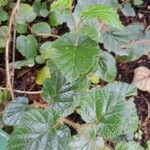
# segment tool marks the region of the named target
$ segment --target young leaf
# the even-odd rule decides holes
[[[20,122],[21,117],[28,111],[29,111],[28,103],[29,103],[28,99],[25,97],[19,97],[14,100],[10,102],[9,103],[4,112],[3,117],[3,123],[6,125],[11,126],[18,125]]]
[[[75,35],[71,33],[67,33],[57,40],[53,42],[53,47],[56,48],[56,52],[54,56],[52,58],[54,62],[60,71],[66,78],[69,81],[75,81],[79,76],[88,72],[94,64],[96,60],[96,56],[98,52],[98,50],[100,51],[97,43],[90,38],[89,37],[81,36],[77,37],[76,33]]]
[[[126,143],[124,142],[119,142],[116,147],[115,150],[144,150],[144,149],[140,144],[135,142],[136,141],[131,141]]]
[[[8,142],[9,136],[6,132],[1,129],[0,130],[0,146],[1,150],[6,150],[6,149]]]
[[[69,145],[70,145],[71,149],[72,150],[99,150],[104,149],[104,141],[101,137],[97,136],[97,133],[95,129],[86,129],[88,130],[84,132],[86,133],[79,135],[79,134],[75,136],[74,136]]]
[[[127,96],[132,96],[136,94],[136,89],[131,85],[126,84],[126,83],[115,82],[110,84],[101,89],[96,89],[92,90],[84,96],[81,99],[81,106],[80,113],[83,120],[89,123],[94,122],[100,123],[98,125],[98,135],[101,137],[105,138],[109,138],[121,135],[121,134],[125,134],[136,130],[138,126],[138,119],[137,117],[135,105],[134,106],[133,100],[126,101],[125,98]],[[130,115],[130,121],[128,118]]]
[[[37,50],[38,44],[36,39],[31,35],[26,36],[22,35],[21,34],[18,38],[17,36],[17,42],[16,47],[19,52],[26,58],[28,59],[33,58],[37,55]]]
[[[17,19],[17,22],[21,24],[25,24],[27,22],[32,22],[36,17],[36,15],[33,9],[30,5],[24,3],[23,5],[23,2],[20,6]]]
[[[42,85],[44,81],[46,78],[50,78],[51,76],[49,69],[49,67],[45,65],[41,70],[37,71],[36,80],[36,84],[41,85]]]
[[[61,114],[66,116],[72,113],[72,112],[69,111],[71,107],[73,104],[73,97],[75,93],[74,94],[75,85],[73,85],[67,82],[67,81],[64,77],[60,76],[62,75],[58,72],[52,74],[50,79],[46,79],[43,85],[42,95],[45,100],[49,102],[52,107],[53,108],[60,112]],[[73,109],[72,111],[74,111]]]
[[[88,18],[89,19],[98,18],[103,22],[112,26],[112,27],[121,28],[123,27],[122,23],[120,22],[119,17],[116,10],[113,8],[109,6],[103,5],[91,5],[87,6],[85,10],[82,12],[81,17],[82,18],[84,19]]]
[[[7,149],[10,150],[22,149],[31,150],[51,150],[58,149],[56,150],[68,149],[68,138],[70,135],[70,131],[68,127],[64,126],[57,127],[57,124],[59,120],[59,116],[57,112],[51,109],[52,110],[46,110],[48,109],[44,110],[33,110],[26,114],[21,120],[21,124],[14,129],[13,133],[12,133],[8,142],[8,146]]]
[[[107,52],[102,52],[100,55],[98,63],[98,67],[97,71],[99,74],[100,78],[108,82],[113,81],[115,78],[117,73],[116,62],[116,61],[112,55]]]
[[[44,37],[44,36],[47,37],[48,37],[48,34],[51,34],[51,29],[49,24],[45,22],[38,22],[40,23],[33,24],[32,28],[32,32],[38,35],[40,35]]]

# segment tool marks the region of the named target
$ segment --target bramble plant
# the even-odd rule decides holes
[[[41,95],[46,104],[42,105],[37,103],[31,104],[27,97],[17,97],[9,102],[3,113],[2,120],[2,128],[5,126],[12,126],[14,131],[9,135],[1,129],[0,136],[3,140],[0,145],[6,146],[8,150],[111,150],[106,141],[112,141],[116,150],[132,150],[131,146],[135,150],[144,150],[136,141],[126,139],[128,135],[135,132],[138,128],[138,118],[134,102],[134,98],[137,94],[137,89],[131,84],[115,81],[117,73],[116,61],[132,61],[137,59],[143,55],[149,53],[149,46],[146,41],[150,39],[150,31],[145,29],[143,23],[135,23],[124,27],[119,18],[117,11],[121,11],[125,16],[135,16],[135,10],[128,1],[120,5],[117,0],[78,0],[76,4],[73,0],[61,0],[44,2],[40,0],[36,0],[29,5],[25,0],[19,4],[19,9],[13,23],[17,31],[16,46],[17,52],[23,56],[25,60],[16,61],[14,65],[15,70],[25,66],[31,67],[38,63],[43,67],[37,73],[36,80],[36,84],[42,85]],[[4,23],[8,21],[8,14],[6,10],[13,10],[15,3],[2,0],[0,3],[0,8],[1,12],[0,16],[0,52],[3,53],[6,45],[8,33],[10,28]],[[67,28],[66,34],[58,35],[54,34],[54,29],[65,23]],[[84,123],[78,123],[70,120],[68,116],[74,113],[78,114]],[[143,2],[140,0],[134,0],[132,5],[140,6]],[[99,84],[100,79],[108,83],[102,87]],[[103,44],[105,51],[100,48],[100,44]],[[4,95],[1,90],[1,102]],[[37,22],[36,18],[40,18],[42,21]],[[78,133],[72,133],[72,128]],[[39,40],[40,37],[45,40]]]

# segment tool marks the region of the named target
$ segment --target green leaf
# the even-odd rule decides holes
[[[4,10],[2,10],[4,9],[0,7],[0,13],[1,11],[0,16],[0,21],[6,21],[8,19],[8,15],[6,11]]]
[[[1,26],[0,29],[0,48],[4,48],[6,46],[7,38],[8,34],[7,36],[8,32],[8,27],[6,26]]]
[[[88,130],[84,132],[86,133],[79,135],[79,134],[73,137],[69,145],[70,145],[71,149],[72,150],[99,150],[104,149],[104,141],[101,137],[97,136],[97,133],[95,129],[85,129]]]
[[[17,24],[17,31],[19,34],[23,34],[27,32],[27,25],[25,24]]]
[[[8,2],[8,0],[0,0],[0,6],[5,6]]]
[[[139,6],[142,4],[143,4],[143,0],[135,0],[133,1],[134,5]]]
[[[74,90],[76,86],[67,82],[67,81],[64,77],[60,76],[62,75],[58,72],[52,74],[50,79],[46,79],[43,85],[42,95],[44,99],[45,100],[50,103],[50,106],[58,111],[63,115],[66,116],[70,114],[75,110],[70,107],[73,105],[73,97],[75,93],[74,94]]]
[[[20,69],[25,66],[32,67],[34,66],[35,62],[33,58],[28,58],[30,59],[20,61],[16,61],[14,65],[15,69]]]
[[[26,36],[22,35],[21,34],[18,38],[17,36],[17,42],[16,47],[19,52],[26,58],[28,59],[33,58],[37,55],[37,51],[38,45],[37,40],[31,35]]]
[[[33,110],[26,114],[21,120],[21,124],[15,128],[15,129],[11,135],[9,140],[7,149],[10,150],[14,150],[18,149],[19,150],[23,149],[30,150],[63,150],[68,149],[68,138],[70,135],[70,131],[68,127],[61,125],[63,126],[57,127],[56,124],[57,124],[59,120],[59,116],[57,112],[51,109],[52,110],[46,110],[48,109],[44,110]]]
[[[102,79],[108,82],[113,81],[115,78],[117,73],[116,62],[116,61],[112,55],[107,52],[102,52],[100,55],[98,63],[98,67],[97,71],[101,79]]]
[[[145,149],[141,146],[140,145],[140,144],[134,141],[132,141],[125,143],[126,142],[122,142],[118,143],[115,149],[116,150],[143,150]]]
[[[121,28],[123,27],[121,21],[120,23],[119,17],[116,10],[113,8],[109,6],[103,5],[90,5],[88,6],[87,6],[85,10],[82,12],[81,17],[84,19],[88,18],[89,19],[98,18],[103,22],[112,26],[113,27]]]
[[[23,3],[25,4],[22,3],[19,8],[18,17],[17,18],[17,22],[20,24],[25,24],[27,22],[32,22],[36,17],[36,15],[33,9],[30,5]]]
[[[51,11],[57,10],[57,9],[61,8],[62,9],[66,9],[71,8],[72,2],[72,0],[56,0],[58,1],[54,1],[51,6]]]
[[[45,22],[41,22],[34,24],[32,27],[32,32],[38,35],[43,35],[41,36],[45,37],[43,36],[48,37],[48,34],[51,34],[51,29],[49,24]]]
[[[126,43],[128,42],[128,36],[124,31],[116,29],[117,28],[110,28],[109,30],[105,31],[102,32],[100,38],[101,43],[103,43],[105,48],[106,49],[110,52],[113,52],[118,55],[127,55],[126,51],[122,50],[121,52],[121,46]]]
[[[60,71],[67,80],[73,82],[71,81],[75,81],[79,76],[88,72],[95,63],[97,54],[99,49],[98,44],[90,38],[88,37],[82,36],[76,37],[78,36],[70,33],[67,33],[57,40],[53,42],[53,47],[56,48],[56,52],[52,58],[54,62]]]
[[[80,31],[82,35],[89,37],[93,40],[97,42],[98,44],[99,42],[99,36],[97,31],[93,26],[87,25],[83,25],[82,27],[81,25]]]
[[[42,85],[44,81],[46,78],[50,78],[51,76],[49,69],[49,67],[45,65],[43,68],[37,71],[36,80],[35,82],[37,83],[35,84]]]
[[[45,2],[43,2],[41,7],[40,12],[39,12],[42,17],[47,17],[49,13],[49,12],[47,8],[47,3]]]
[[[6,150],[6,149],[8,142],[9,136],[6,132],[1,129],[0,130],[0,146],[1,150]]]
[[[40,64],[46,63],[44,62],[49,59],[53,56],[55,52],[55,48],[52,47],[52,42],[46,42],[42,44],[39,51],[40,51],[40,56],[39,54],[36,58],[36,62]]]
[[[125,97],[129,96],[133,96],[137,94],[137,90],[131,85],[129,85],[125,83],[118,82],[114,82],[114,83],[109,84],[103,88],[98,88],[91,90],[84,96],[81,97],[81,105],[80,114],[83,120],[89,123],[93,122],[97,122],[98,131],[98,135],[101,137],[106,138],[110,138],[124,134],[132,132],[136,130],[138,126],[138,118],[137,116],[135,104],[134,105],[133,100],[125,101]]]
[[[3,115],[3,123],[8,126],[12,126],[17,125],[20,123],[20,120],[24,114],[28,111],[29,111],[28,103],[29,103],[28,99],[25,97],[18,97],[14,100],[13,100],[10,102],[9,103],[6,108]]]
[[[134,9],[131,5],[130,3],[126,3],[121,10],[124,15],[127,16],[135,17],[136,14]]]
[[[133,23],[129,25],[125,28],[125,32],[127,33],[129,40],[133,40],[131,41],[136,40],[145,39],[146,34],[150,32],[150,31],[145,31],[145,27],[143,23]]]

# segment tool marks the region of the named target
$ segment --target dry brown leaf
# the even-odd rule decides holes
[[[146,67],[142,66],[137,68],[134,70],[134,77],[132,82],[136,87],[142,91],[146,91],[150,93],[150,70]]]

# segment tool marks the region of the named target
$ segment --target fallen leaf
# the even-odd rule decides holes
[[[146,91],[150,93],[150,70],[146,67],[142,66],[137,68],[134,70],[134,77],[132,82],[138,89],[142,91]]]

